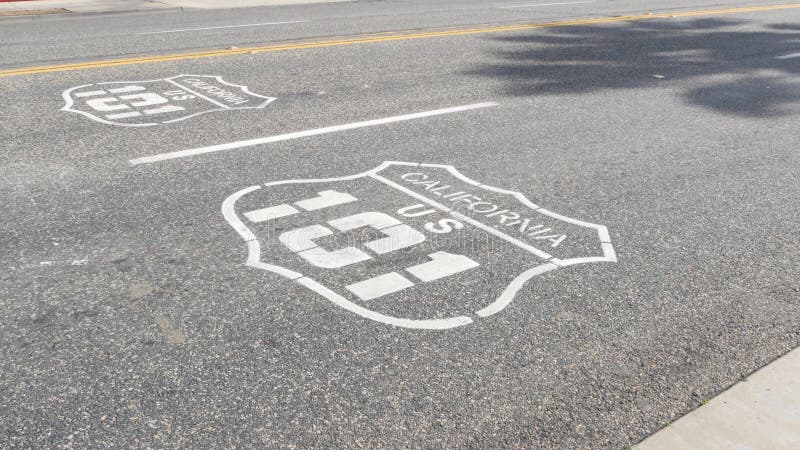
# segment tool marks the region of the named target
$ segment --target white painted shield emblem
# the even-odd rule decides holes
[[[250,92],[247,87],[226,82],[219,76],[183,74],[168,78],[142,81],[105,82],[74,87],[66,90],[62,95],[66,103],[62,110],[78,113],[98,122],[114,125],[142,127],[177,122],[209,112],[242,109],[256,109],[263,108],[276,99]]]
[[[291,279],[345,309],[365,318],[395,326],[419,329],[450,329],[493,316],[508,306],[526,282],[535,276],[571,265],[596,262],[616,262],[616,257],[606,227],[565,217],[535,205],[522,194],[481,184],[461,174],[452,166],[387,161],[375,169],[357,175],[326,179],[289,180],[248,187],[229,196],[222,205],[223,216],[245,241],[248,249],[246,265]]]

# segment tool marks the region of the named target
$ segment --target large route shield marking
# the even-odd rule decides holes
[[[167,78],[141,81],[105,82],[74,87],[66,90],[62,95],[66,103],[62,110],[80,114],[98,122],[113,125],[139,127],[177,122],[193,117],[215,111],[263,108],[276,99],[251,92],[246,86],[229,83],[218,76],[206,75],[189,75],[183,74]]]
[[[477,318],[488,318],[507,307],[527,281],[538,275],[575,264],[617,261],[606,227],[566,217],[535,205],[522,194],[481,184],[464,176],[452,166],[387,161],[375,169],[357,175],[326,179],[289,180],[248,187],[228,196],[221,209],[226,220],[247,243],[248,253],[245,265],[289,278],[345,309],[368,319],[396,326],[419,329],[447,329],[472,323]]]

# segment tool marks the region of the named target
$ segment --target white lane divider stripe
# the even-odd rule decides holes
[[[496,102],[485,102],[475,104],[446,108],[423,112],[347,124],[284,134],[248,140],[172,152],[137,158],[128,161],[133,165],[145,164],[209,153],[225,151],[247,147],[336,132],[411,120],[448,114],[497,106]]]
[[[271,22],[265,23],[246,24],[238,25],[221,26],[200,28],[180,29],[158,31],[142,32],[136,34],[139,35],[145,35],[158,34],[173,33],[193,31],[212,30],[218,29],[235,28],[247,27],[264,26],[287,24],[300,23],[307,22],[304,20],[294,20],[292,21]]]
[[[595,3],[597,0],[586,0],[588,1],[565,2],[552,3],[534,4],[521,5],[503,6],[499,7],[502,9],[531,8],[536,7],[554,6],[561,5],[583,4],[590,3]]]
[[[774,57],[777,59],[789,59],[796,58],[800,57],[800,53],[792,53],[794,54],[790,54],[781,56]]]

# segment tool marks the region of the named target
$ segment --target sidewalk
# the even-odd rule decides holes
[[[322,3],[347,2],[357,0],[163,0],[159,1],[153,0],[33,0],[24,1],[0,2],[0,14],[5,12],[12,13],[19,13],[23,11],[28,11],[33,15],[49,10],[54,11],[59,10],[63,13],[85,13],[135,11],[177,8],[198,9],[219,9],[283,5]]]
[[[303,4],[353,2],[358,0],[164,0],[163,3],[177,7],[187,8],[206,9],[239,8],[246,7],[267,6],[288,5]]]
[[[174,7],[161,2],[142,0],[34,0],[32,1],[6,2],[0,3],[0,13],[5,12],[17,12],[26,11],[32,14],[38,14],[42,11],[53,10],[62,10],[66,13],[70,12],[79,13],[131,11],[161,9]]]
[[[636,450],[711,449],[793,450],[800,448],[800,347],[771,363],[708,402],[637,445]]]

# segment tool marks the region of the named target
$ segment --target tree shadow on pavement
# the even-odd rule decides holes
[[[738,21],[713,19],[698,19],[687,21],[670,21],[660,20],[629,22],[611,25],[563,27],[538,30],[526,34],[493,38],[503,46],[493,53],[497,62],[481,65],[468,74],[494,78],[504,82],[503,93],[522,96],[557,94],[648,87],[676,80],[693,80],[688,92],[684,94],[687,102],[723,113],[742,116],[765,117],[792,114],[790,106],[800,101],[800,59],[776,60],[776,56],[800,52],[800,25],[788,23],[771,25],[767,29],[757,28]]]

